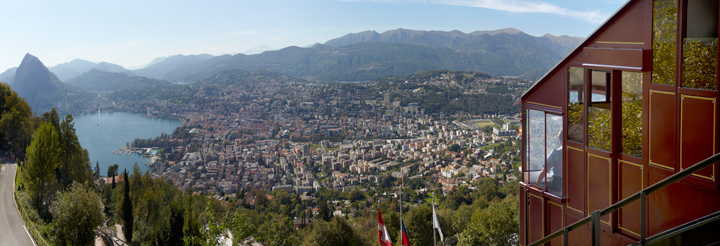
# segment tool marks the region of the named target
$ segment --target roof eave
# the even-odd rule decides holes
[[[530,92],[544,80],[546,79],[546,77],[556,71],[560,66],[562,64],[570,57],[574,55],[581,50],[581,48],[585,46],[588,42],[588,41],[593,39],[603,27],[616,18],[617,18],[618,14],[619,13],[626,9],[631,2],[640,1],[638,0],[629,0],[615,12],[597,28],[582,42],[562,59],[553,67],[530,87],[529,89],[524,92],[520,98],[521,100]]]

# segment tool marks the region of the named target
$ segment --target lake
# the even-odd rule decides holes
[[[178,119],[155,118],[148,118],[144,116],[122,112],[107,112],[103,113],[73,115],[74,127],[80,143],[82,147],[88,150],[92,168],[94,169],[97,161],[99,163],[101,175],[106,175],[108,167],[113,164],[118,164],[119,168],[117,172],[122,173],[126,168],[130,173],[136,161],[142,172],[148,169],[144,163],[150,161],[143,159],[141,155],[133,153],[126,155],[111,154],[115,150],[124,147],[136,138],[144,139],[157,137],[163,133],[170,134],[182,124]]]

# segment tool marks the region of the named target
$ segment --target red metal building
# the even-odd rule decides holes
[[[523,124],[523,174],[520,191],[520,242],[527,245],[580,220],[699,162],[718,153],[718,15],[720,8],[717,0],[630,0],[577,48],[551,70],[522,96]],[[718,179],[719,164],[714,164],[649,195],[643,210],[640,200],[602,217],[600,225],[600,241],[604,245],[626,245],[640,241],[642,220],[641,211],[645,210],[647,236],[656,235],[720,210],[720,195]],[[716,233],[705,233],[709,227],[701,227],[668,237],[668,245],[720,242],[720,228],[715,227]],[[591,245],[591,225],[585,225],[569,233],[568,243],[561,236],[551,241],[551,245]]]

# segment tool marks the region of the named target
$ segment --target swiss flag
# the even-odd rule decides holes
[[[392,244],[391,240],[387,231],[387,227],[386,227],[381,215],[379,208],[378,210],[378,221],[379,237],[379,241],[380,245],[385,246],[392,246]]]

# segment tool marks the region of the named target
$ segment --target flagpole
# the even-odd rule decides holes
[[[434,226],[435,228],[434,221],[435,223],[434,212],[435,212],[433,209],[433,216],[432,220],[433,224],[432,229],[433,232],[434,246],[436,246],[436,239],[435,230]],[[432,204],[434,210],[434,191],[433,193]]]
[[[399,201],[400,207],[400,233],[401,233],[399,242],[401,246],[403,242],[402,240],[403,234],[402,236],[403,230],[402,225],[403,227],[402,212],[402,191],[404,184],[404,177],[401,177],[401,182],[402,180],[401,186],[400,193],[399,191],[400,197]]]

